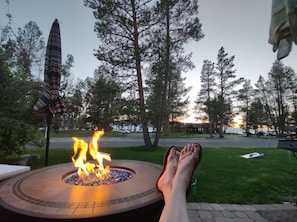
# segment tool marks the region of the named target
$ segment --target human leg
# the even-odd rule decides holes
[[[176,171],[178,162],[179,152],[178,152],[176,147],[173,146],[168,148],[164,155],[163,164],[163,170],[157,182],[156,187],[158,191],[162,192],[165,201],[167,198],[167,196],[169,196],[171,192],[172,181]]]
[[[185,222],[189,221],[186,204],[186,195],[188,190],[191,183],[192,176],[193,172],[200,161],[201,157],[201,147],[197,144],[189,144],[183,148],[179,155],[179,158],[175,174],[171,180],[171,185],[169,190],[168,188],[165,196],[163,192],[165,203],[165,205],[160,218],[160,222],[181,222]]]

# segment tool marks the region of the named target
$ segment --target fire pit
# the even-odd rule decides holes
[[[161,212],[163,204],[162,195],[156,191],[155,184],[161,172],[161,166],[155,164],[144,162],[128,160],[112,160],[108,153],[99,152],[98,142],[104,131],[95,130],[94,135],[89,143],[74,136],[74,153],[71,159],[74,163],[67,163],[32,171],[22,175],[3,182],[0,188],[0,204],[3,208],[0,208],[1,217],[6,221],[14,219],[20,220],[41,221],[114,221],[157,221]],[[92,157],[93,161],[87,161],[87,155]],[[109,165],[104,166],[104,161],[108,161]]]
[[[1,220],[6,221],[16,219],[19,221],[29,220],[30,221],[158,221],[163,205],[163,199],[161,194],[156,191],[155,184],[161,172],[161,166],[146,162],[127,160],[112,160],[110,163],[110,170],[121,171],[128,179],[114,183],[97,185],[97,184],[86,185],[68,183],[67,178],[75,176],[76,172],[73,163],[60,164],[32,171],[5,181],[1,183],[0,190]]]

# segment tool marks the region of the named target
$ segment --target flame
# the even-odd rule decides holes
[[[100,137],[104,135],[104,131],[100,130],[102,131],[95,130],[95,131],[91,140],[89,144],[83,140],[79,139],[76,137],[71,137],[74,141],[74,153],[72,157],[72,161],[74,164],[74,166],[78,168],[78,175],[82,178],[86,177],[92,174],[95,174],[98,179],[102,180],[108,175],[110,170],[108,166],[104,167],[103,164],[103,160],[111,161],[111,159],[110,154],[105,153],[97,151],[99,150],[98,142],[100,138]],[[88,151],[93,159],[97,161],[97,164],[87,162],[87,155]]]

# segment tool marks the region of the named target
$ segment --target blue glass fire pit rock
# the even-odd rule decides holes
[[[64,182],[68,184],[82,186],[94,186],[109,185],[122,182],[129,180],[133,178],[133,174],[130,172],[126,170],[114,168],[111,168],[109,174],[102,180],[96,177],[94,173],[87,176],[83,178],[79,177],[77,173],[72,174],[64,179]]]

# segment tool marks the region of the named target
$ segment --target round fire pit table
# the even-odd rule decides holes
[[[0,208],[1,217],[6,221],[16,219],[19,221],[23,220],[34,221],[158,221],[161,212],[164,204],[162,196],[155,188],[155,184],[162,170],[162,166],[146,162],[127,160],[113,160],[109,164],[111,169],[122,169],[129,172],[132,176],[131,179],[121,182],[107,185],[93,186],[85,186],[69,184],[64,181],[65,177],[73,174],[76,170],[72,163],[60,164],[31,171],[19,176],[3,181],[0,186]]]

